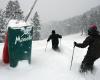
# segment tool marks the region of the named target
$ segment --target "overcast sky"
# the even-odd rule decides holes
[[[100,0],[38,0],[37,4],[36,4],[35,8],[32,13],[31,16],[33,15],[36,10],[40,16],[40,20],[43,22],[54,21],[59,20],[63,20],[74,16],[79,15],[87,11],[96,6],[100,5]],[[29,11],[29,10],[34,2],[34,0],[18,0],[20,3],[21,7],[23,10],[25,15],[27,15]],[[0,0],[0,8],[5,8],[7,3],[8,3],[9,0]]]

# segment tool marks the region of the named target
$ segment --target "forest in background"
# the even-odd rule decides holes
[[[41,39],[47,38],[47,37],[51,32],[51,30],[55,29],[57,33],[59,33],[63,35],[67,35],[81,32],[82,34],[86,33],[87,35],[87,31],[90,25],[95,24],[97,25],[99,32],[100,30],[100,6],[95,6],[97,7],[93,8],[86,12],[80,15],[76,16],[73,17],[62,21],[54,21],[46,23],[41,25]]]

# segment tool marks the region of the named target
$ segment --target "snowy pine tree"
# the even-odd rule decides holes
[[[3,42],[4,40],[6,29],[6,25],[5,27],[6,23],[5,12],[6,11],[0,10],[0,42]]]
[[[41,29],[40,26],[40,22],[38,13],[36,12],[33,18],[31,19],[33,28],[33,40],[39,40],[40,38],[40,34],[39,30]]]
[[[19,0],[13,1],[10,0],[7,5],[6,8],[6,18],[15,19],[22,20],[23,18],[23,12],[20,7],[20,5],[18,1]]]

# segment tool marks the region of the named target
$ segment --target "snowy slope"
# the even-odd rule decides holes
[[[63,38],[61,41],[59,47],[60,45],[61,50],[60,52],[56,52],[51,49],[51,43],[49,42],[47,46],[46,52],[45,53],[45,48],[47,43],[46,40],[38,41],[33,41],[32,48],[32,64],[30,65],[27,64],[27,61],[25,61],[19,62],[18,66],[16,68],[12,68],[8,66],[10,65],[6,65],[2,63],[2,55],[3,45],[5,44],[0,44],[0,75],[0,80],[100,80],[100,75],[99,77],[100,71],[100,67],[99,69],[100,64],[100,60],[96,61],[95,64],[96,71],[92,74],[94,75],[89,74],[85,76],[80,74],[78,71],[79,71],[79,67],[83,59],[87,49],[85,49],[75,48],[75,53],[72,68],[71,72],[70,69],[70,65],[72,53],[73,47],[73,41],[82,42],[85,38],[85,36],[80,36],[80,34],[74,34],[76,35],[72,35],[64,37]]]

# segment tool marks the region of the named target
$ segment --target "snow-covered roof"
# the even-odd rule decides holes
[[[15,20],[13,19],[9,21],[8,26],[9,27],[20,27],[25,26],[29,26],[31,24],[24,22],[26,21],[20,20]]]

